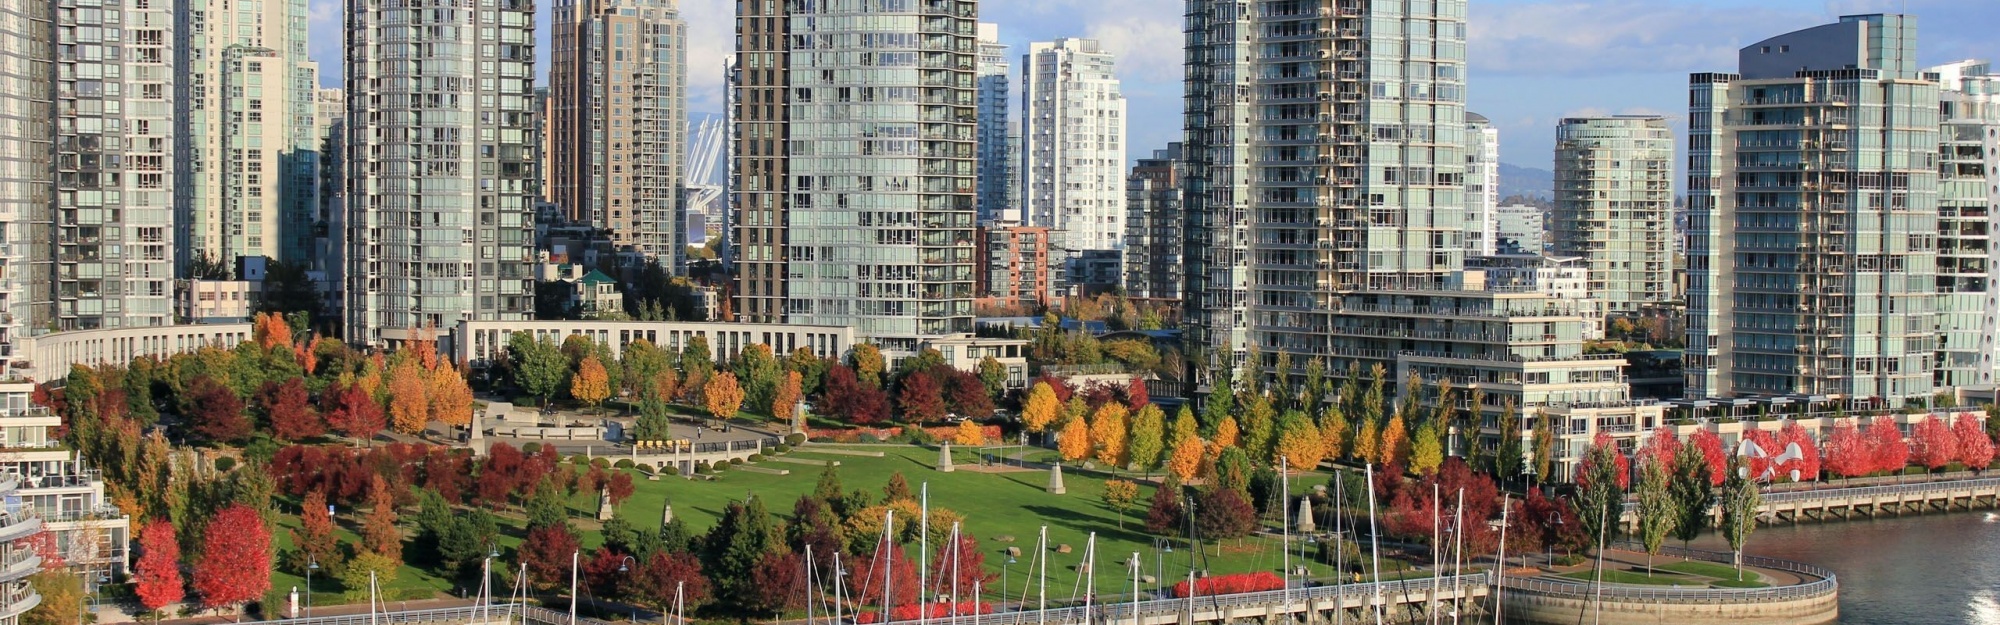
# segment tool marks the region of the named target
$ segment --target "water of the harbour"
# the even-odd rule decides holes
[[[2000,515],[1982,511],[1783,527],[1761,527],[1752,534],[1749,553],[1810,563],[1832,569],[1840,581],[1840,623],[1859,625],[2000,625]],[[1726,551],[1726,544],[1713,534],[1697,542],[1696,547]]]

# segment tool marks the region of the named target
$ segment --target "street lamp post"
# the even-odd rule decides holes
[[[1003,592],[1001,598],[1002,606],[1007,601],[1010,595],[1009,593],[1008,576],[1011,565],[1017,562],[1015,556],[1009,555],[1003,563]]]
[[[636,559],[630,555],[624,555],[617,572],[629,574],[633,568],[637,565]],[[638,620],[636,613],[636,606],[632,611],[633,617],[635,624]],[[666,619],[664,613],[662,619],[663,624]]]
[[[320,568],[315,556],[309,554],[309,562],[306,572],[306,595],[305,608],[306,616],[309,620],[312,615],[312,592],[311,581],[313,572]]]
[[[1547,559],[1549,567],[1552,571],[1555,565],[1553,559],[1553,546],[1554,540],[1548,540],[1546,544],[1548,552]],[[1562,516],[1559,511],[1552,511],[1550,514],[1552,525],[1560,526],[1564,524]],[[1561,532],[1558,529],[1557,533]]]

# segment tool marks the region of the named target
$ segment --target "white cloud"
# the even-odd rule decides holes
[[[733,54],[735,21],[733,0],[683,0],[680,4],[682,18],[687,25],[688,37],[687,70],[688,110],[692,112],[724,113],[726,81],[726,62]]]
[[[1469,15],[1469,60],[1474,73],[1569,76],[1641,72],[1685,72],[1733,68],[1737,49],[1766,37],[1825,21],[1816,12],[1775,10],[1760,5],[1716,6],[1642,0],[1605,0],[1586,2],[1572,0],[1507,4],[1475,3]]]

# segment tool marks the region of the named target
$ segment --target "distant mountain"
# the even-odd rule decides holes
[[[1553,198],[1553,172],[1549,170],[1511,165],[1503,162],[1499,166],[1499,193],[1500,197],[1519,196]]]

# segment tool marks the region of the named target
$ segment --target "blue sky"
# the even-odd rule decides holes
[[[1918,16],[1921,62],[1928,65],[1964,59],[2000,56],[1991,34],[2000,23],[2000,0],[1470,0],[1469,109],[1492,118],[1501,130],[1502,161],[1521,166],[1549,168],[1556,120],[1569,114],[1656,113],[1678,118],[1684,115],[1688,72],[1732,70],[1736,49],[1770,36],[1832,21],[1844,13],[1907,12]],[[981,20],[998,23],[1016,63],[1027,42],[1070,36],[1096,38],[1117,55],[1129,111],[1130,155],[1135,158],[1180,138],[1181,0],[985,0]],[[722,100],[722,66],[733,44],[733,0],[680,0],[681,9],[690,26],[690,111],[720,112]],[[312,54],[321,64],[324,85],[340,84],[341,0],[312,0]],[[550,0],[541,0],[540,57],[546,64]]]

